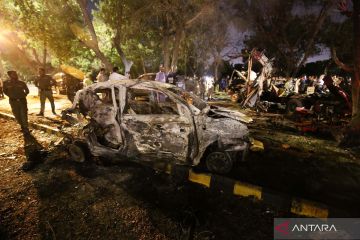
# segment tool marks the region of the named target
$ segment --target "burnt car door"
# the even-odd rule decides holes
[[[194,128],[192,119],[187,115],[183,113],[190,110],[185,105],[173,98],[170,98],[163,90],[136,86],[127,89],[127,95],[126,104],[123,111],[121,125],[130,156],[135,155],[145,160],[174,160],[183,162],[188,160],[194,138]]]
[[[96,138],[96,142],[102,146],[114,149],[118,149],[123,146],[122,139],[118,117],[118,111],[119,107],[115,96],[118,95],[119,90],[112,87],[102,87],[104,88],[99,88],[93,91],[88,91],[86,95],[83,98],[81,105],[89,110],[88,114],[90,115],[92,120],[92,124]]]

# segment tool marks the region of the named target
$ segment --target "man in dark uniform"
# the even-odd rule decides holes
[[[40,67],[39,71],[39,75],[37,79],[35,81],[35,86],[38,87],[40,95],[40,100],[41,106],[40,113],[36,115],[38,116],[42,116],[44,115],[45,105],[46,98],[48,98],[51,104],[52,112],[55,116],[56,115],[55,108],[54,100],[52,91],[52,87],[56,85],[56,81],[50,76],[45,74],[45,69]]]
[[[18,80],[18,76],[16,71],[7,71],[8,75],[10,78],[10,80],[4,82],[3,88],[4,92],[9,98],[9,102],[11,106],[14,115],[17,121],[20,125],[23,133],[28,134],[29,133],[28,124],[28,113],[26,96],[29,94],[29,90],[25,82]]]

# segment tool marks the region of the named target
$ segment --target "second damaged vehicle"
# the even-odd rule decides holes
[[[72,136],[69,145],[69,152],[74,161],[84,162],[89,155],[108,158],[118,161],[122,161],[132,159],[138,161],[158,161],[167,163],[194,166],[204,162],[209,171],[222,174],[230,171],[237,160],[244,159],[250,145],[248,127],[243,123],[251,123],[252,119],[241,113],[209,105],[196,96],[172,85],[152,81],[125,80],[121,81],[110,81],[94,84],[77,92],[72,108],[65,111],[63,117],[71,118],[71,113],[81,113],[86,118],[86,124],[79,132],[78,136]]]

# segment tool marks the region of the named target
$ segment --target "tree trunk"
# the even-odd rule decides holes
[[[333,47],[331,47],[331,55],[332,59],[338,67],[347,72],[353,72],[354,70],[354,68],[345,64],[339,60],[339,58],[337,56],[336,49]]]
[[[41,62],[39,58],[38,53],[37,53],[35,48],[31,48],[32,54],[35,60],[38,64],[40,67],[41,63]]]
[[[214,65],[215,65],[214,68],[214,76],[215,84],[219,83],[218,82],[218,75],[219,69],[218,71],[219,67],[219,64],[220,66],[219,62],[216,61]]]
[[[359,130],[360,130],[360,15],[359,17],[360,11],[360,1],[356,0],[353,0],[353,6],[354,10],[353,14],[354,46],[354,71],[352,81],[352,119],[351,126]]]
[[[124,52],[123,51],[120,44],[120,37],[118,33],[117,33],[114,39],[113,38],[113,43],[121,59],[124,66],[124,75],[128,77],[130,76],[130,71],[133,64],[133,62],[127,59]]]
[[[352,83],[352,119],[349,126],[345,129],[344,133],[344,137],[341,142],[340,145],[347,147],[356,147],[360,145],[360,84],[360,15],[359,17],[360,11],[360,0],[353,0],[353,12],[352,16],[353,20],[353,28],[354,40],[353,38],[354,43],[353,50],[354,48],[353,56],[354,62],[353,75],[351,85]]]
[[[144,58],[141,56],[141,62],[143,70],[143,74],[145,74],[147,72],[146,69]]]
[[[47,48],[46,41],[44,41],[43,57],[43,59],[42,64],[44,69],[46,69],[47,54]]]
[[[181,41],[183,37],[183,29],[182,27],[178,27],[176,31],[174,45],[173,47],[172,58],[171,68],[173,69],[177,68],[178,59],[179,55]]]
[[[126,77],[130,77],[130,71],[133,64],[133,62],[132,61],[127,59],[125,54],[123,50],[122,51],[121,42],[122,42],[121,37],[121,33],[122,29],[121,26],[122,22],[123,12],[124,5],[119,1],[118,9],[119,13],[119,17],[117,21],[117,26],[115,30],[115,36],[113,39],[113,44],[116,50],[119,55],[124,66],[124,74]]]
[[[90,14],[87,7],[88,5],[88,1],[86,0],[76,0],[79,5],[83,15],[83,19],[90,33],[91,37],[91,43],[85,42],[84,43],[87,47],[94,51],[96,55],[101,61],[105,66],[105,67],[108,71],[112,71],[113,66],[110,62],[101,51],[99,48],[97,37],[93,24]]]
[[[166,74],[168,71],[169,73],[170,67],[170,58],[169,41],[169,35],[165,33],[163,37],[163,62]]]
[[[314,46],[315,39],[323,24],[327,16],[330,9],[334,6],[336,2],[335,0],[330,0],[332,1],[327,1],[323,4],[325,4],[321,10],[318,17],[311,36],[310,37],[306,46],[302,60],[300,62],[295,69],[292,75],[295,78],[300,69],[305,63],[309,56],[311,50]]]
[[[108,71],[112,71],[113,66],[108,60],[104,54],[97,48],[93,49],[92,49],[95,53],[96,55],[104,65],[105,67]]]

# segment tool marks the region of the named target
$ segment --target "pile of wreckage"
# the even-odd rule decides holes
[[[249,131],[246,124],[252,122],[251,118],[242,113],[215,106],[211,106],[195,95],[173,85],[154,81],[130,80],[110,81],[97,83],[78,91],[74,100],[72,107],[64,111],[62,118],[72,124],[67,135],[66,143],[72,159],[79,162],[84,162],[92,156],[105,158],[114,161],[122,161],[132,159],[136,161],[151,161],[163,164],[176,164],[192,166],[204,164],[209,171],[222,174],[230,172],[238,159],[245,161],[248,150],[257,151],[263,149],[262,143],[249,137]],[[77,118],[72,116],[76,114]]]
[[[352,110],[351,103],[351,93],[343,89],[330,75],[322,76],[325,88],[320,91],[313,86],[308,86],[304,93],[300,93],[299,89],[302,79],[281,79],[272,77],[273,67],[271,61],[265,56],[263,52],[253,49],[249,56],[247,73],[234,70],[230,80],[230,92],[232,101],[236,101],[244,108],[251,108],[261,112],[265,112],[274,111],[284,113],[298,122],[307,126],[321,123],[333,125],[342,125],[347,122]],[[256,61],[262,65],[262,70],[258,75],[252,71],[253,61]],[[314,129],[314,126],[308,129]]]

